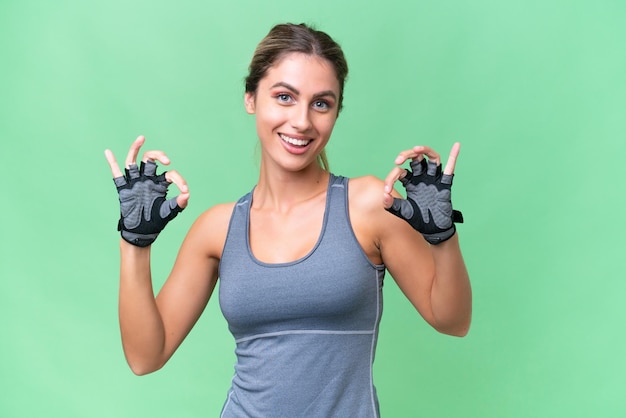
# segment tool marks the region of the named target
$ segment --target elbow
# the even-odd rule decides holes
[[[469,332],[469,327],[463,327],[465,328],[458,327],[460,328],[436,328],[437,331],[445,335],[462,338],[463,337],[467,336]]]
[[[439,332],[448,335],[458,337],[464,337],[468,335],[471,326],[472,318],[472,309],[471,298],[467,303],[457,307],[456,309],[445,309],[433,312],[431,325]]]
[[[455,329],[449,332],[447,332],[447,336],[448,335],[461,338],[467,336],[467,335],[469,332],[469,324],[467,327],[463,327],[461,328]]]
[[[157,371],[163,367],[164,363],[148,362],[140,359],[136,360],[132,360],[127,358],[128,365],[133,373],[137,376],[142,376],[150,374]]]
[[[129,364],[131,371],[137,376],[142,376],[147,375],[156,371],[160,369],[162,367],[148,367],[141,365],[133,364]]]
[[[443,334],[456,337],[464,337],[468,335],[470,329],[471,321],[471,317],[469,317],[462,321],[456,323],[444,325],[440,324],[434,327],[437,331]]]
[[[122,346],[125,359],[133,374],[139,376],[143,376],[157,371],[163,367],[167,361],[167,357],[161,352],[154,350],[155,349],[149,350],[143,349],[134,345],[124,344],[124,340]]]

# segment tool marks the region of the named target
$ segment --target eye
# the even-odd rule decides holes
[[[286,104],[291,103],[293,102],[293,98],[289,94],[285,93],[279,93],[274,96],[280,104],[281,103]]]
[[[323,100],[318,100],[314,102],[313,101],[313,106],[316,110],[325,111],[329,110],[331,107],[331,106],[327,101]]]

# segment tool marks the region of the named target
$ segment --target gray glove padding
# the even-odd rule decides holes
[[[463,218],[461,212],[452,209],[451,196],[451,188],[453,180],[453,175],[442,174],[441,165],[424,159],[420,161],[412,161],[410,165],[412,170],[407,170],[406,176],[400,180],[406,190],[407,199],[394,198],[394,202],[388,211],[405,220],[415,229],[422,234],[427,241],[432,244],[438,244],[445,241],[453,236],[456,230],[454,222],[463,223]]]
[[[156,172],[157,164],[151,161],[147,161],[138,168],[136,164],[131,165],[125,170],[126,175],[113,179],[119,195],[121,217],[118,223],[118,230],[124,240],[136,246],[145,247],[153,243],[160,232],[170,220],[184,209],[177,205],[176,198],[166,200],[166,195],[169,183],[165,178],[165,172],[157,176]]]

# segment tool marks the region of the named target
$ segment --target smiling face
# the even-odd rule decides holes
[[[338,115],[338,102],[340,95],[340,85],[332,65],[325,59],[318,56],[299,53],[290,53],[281,59],[267,71],[266,75],[260,80],[256,92],[245,94],[245,106],[248,113],[256,115],[256,126],[262,149],[262,166],[275,165],[285,170],[292,171],[304,170],[313,164],[317,167],[317,158],[328,142]]]

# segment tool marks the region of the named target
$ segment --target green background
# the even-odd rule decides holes
[[[350,67],[345,106],[328,148],[332,171],[340,175],[387,175],[399,150],[426,143],[445,153],[457,139],[463,145],[456,172],[454,202],[467,218],[459,231],[474,290],[474,317],[471,332],[464,340],[438,334],[424,323],[388,276],[375,374],[383,417],[626,417],[625,255],[623,216],[626,201],[622,161],[626,146],[626,4],[623,0],[569,1],[325,1],[159,1],[0,0],[0,152],[4,195],[0,220],[0,417],[217,417],[233,373],[234,345],[214,297],[196,327],[163,371],[136,378],[124,363],[117,322],[118,253],[117,198],[102,151],[110,147],[122,161],[132,139],[144,133],[149,148],[166,150],[176,168],[188,179],[192,205],[165,230],[153,250],[154,281],[157,289],[168,274],[181,240],[196,216],[215,203],[236,200],[256,183],[258,169],[253,118],[243,112],[243,79],[255,45],[274,24],[286,21],[312,23],[331,34],[344,48]]]

